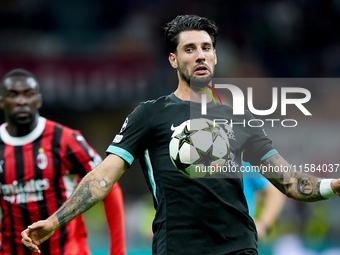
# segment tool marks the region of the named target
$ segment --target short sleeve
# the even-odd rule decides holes
[[[146,148],[147,144],[147,139],[150,133],[151,127],[149,115],[147,108],[147,103],[142,103],[137,107],[136,107],[132,113],[128,115],[124,122],[120,131],[114,138],[112,142],[106,150],[107,154],[114,154],[120,157],[126,161],[130,166],[141,152]]]
[[[64,139],[67,141],[66,152],[66,157],[68,168],[71,171],[69,172],[78,174],[82,177],[92,170],[101,163],[102,160],[98,153],[90,146],[82,135],[79,131],[66,128],[63,135],[68,136]]]
[[[249,138],[245,145],[243,153],[243,157],[244,161],[248,162],[253,165],[258,165],[266,154],[271,151],[275,151],[273,147],[272,146],[272,142],[267,136],[263,128],[259,127],[255,127],[255,123],[253,126],[248,126],[247,129],[248,135],[249,133]],[[246,111],[246,115],[247,120],[254,119],[253,115],[248,111]]]

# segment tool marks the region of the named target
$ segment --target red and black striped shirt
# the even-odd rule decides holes
[[[31,133],[23,137],[13,137],[8,134],[6,123],[0,126],[0,202],[2,213],[0,248],[0,254],[7,255],[12,254],[23,255],[34,254],[21,243],[21,231],[34,222],[46,218],[57,210],[66,200],[73,190],[79,179],[101,162],[101,158],[87,143],[80,132],[61,125],[55,122],[39,117],[38,125]],[[42,244],[41,249],[42,254],[61,255],[80,254],[85,255],[90,253],[86,240],[86,232],[83,220],[80,216],[54,233],[51,238]]]

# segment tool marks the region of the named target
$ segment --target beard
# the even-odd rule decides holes
[[[178,69],[179,74],[182,79],[183,80],[188,84],[190,88],[195,89],[195,88],[198,89],[204,88],[206,85],[210,83],[213,77],[213,72],[208,76],[202,77],[190,75],[188,71],[184,68],[181,66],[179,66]]]
[[[37,113],[31,112],[24,116],[16,116],[18,115],[14,113],[7,116],[7,122],[8,122],[17,127],[17,135],[15,136],[23,136],[28,134],[33,131],[37,124],[39,115]]]
[[[35,114],[31,112],[27,112],[27,114],[22,116],[18,116],[18,114],[14,113],[10,114],[8,117],[8,118],[12,124],[13,122],[15,125],[24,127],[25,126],[30,126],[35,120]]]

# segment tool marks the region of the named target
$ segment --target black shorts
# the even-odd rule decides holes
[[[226,254],[227,255],[258,255],[258,254],[257,250],[253,249],[250,248],[250,249],[241,250]]]

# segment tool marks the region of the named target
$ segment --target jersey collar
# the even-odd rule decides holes
[[[45,118],[40,116],[38,119],[38,123],[35,129],[33,130],[28,134],[24,136],[18,137],[14,137],[9,134],[7,130],[7,123],[4,123],[4,124],[0,126],[0,136],[4,143],[14,146],[21,146],[32,142],[40,136],[43,132],[45,128],[46,119]]]

